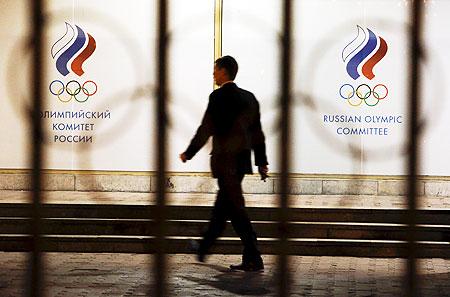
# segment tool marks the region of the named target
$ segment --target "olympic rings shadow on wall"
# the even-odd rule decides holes
[[[98,90],[98,86],[94,81],[90,80],[86,81],[82,84],[75,80],[71,80],[65,84],[60,80],[54,80],[49,84],[49,89],[50,93],[56,96],[58,100],[64,103],[70,102],[73,97],[77,102],[82,103],[86,102],[90,97],[96,94]],[[87,89],[95,89],[91,92]]]

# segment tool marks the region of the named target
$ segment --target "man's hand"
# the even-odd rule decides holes
[[[258,171],[261,177],[261,181],[262,179],[265,183],[267,177],[269,177],[268,174],[268,169],[267,165],[263,165],[265,166],[258,166]]]
[[[183,163],[185,163],[187,160],[186,154],[184,153],[183,153],[179,155],[180,158]]]

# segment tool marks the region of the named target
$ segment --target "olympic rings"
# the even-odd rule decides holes
[[[82,84],[75,80],[71,80],[65,84],[60,80],[55,80],[50,83],[49,88],[50,93],[56,96],[58,100],[64,103],[68,103],[74,98],[77,102],[82,103],[86,102],[90,97],[96,94],[98,90],[98,86],[94,81],[90,80],[87,81]],[[61,96],[65,93],[68,94],[65,96]],[[59,84],[59,87],[56,85],[53,84]],[[92,93],[89,91],[93,89]]]
[[[49,89],[50,93],[51,93],[56,96],[61,95],[64,91],[65,86],[64,85],[62,81],[58,80],[54,80],[49,86]],[[61,88],[59,89],[58,93],[54,93],[52,90],[52,86],[54,82],[59,82],[61,84]]]
[[[87,95],[88,97],[96,94],[96,93],[98,89],[97,85],[94,81],[90,80],[86,81],[85,83],[83,83],[82,87],[83,93]],[[86,92],[84,91],[85,89],[86,91],[85,86],[88,83],[92,83],[95,87],[95,91],[92,93],[91,94],[87,93],[87,90]]]
[[[81,90],[81,86],[80,83],[74,80],[72,80],[67,83],[65,89],[66,87],[66,92],[71,96],[75,96],[79,94]],[[74,93],[68,92],[70,91],[69,86],[70,83],[76,83],[78,86],[78,88],[76,88]]]
[[[59,92],[58,93],[57,97],[60,101],[65,103],[69,102],[72,98],[74,96],[71,96],[67,99],[63,99],[59,96],[62,95],[64,92],[64,88],[61,88]],[[69,93],[68,91],[67,93]]]
[[[385,95],[383,97],[379,97],[376,99],[381,100],[382,100],[386,98],[388,96],[388,92],[389,92],[387,87],[383,84],[377,84],[374,88],[373,90],[374,94],[375,97],[375,90],[377,87],[381,87],[380,86],[385,88]]]
[[[341,86],[339,91],[340,95],[342,98],[347,100],[348,99],[354,96],[355,90],[353,86],[349,84],[345,84]],[[346,97],[345,98],[342,94],[342,90],[345,86],[349,86],[352,90],[351,95],[350,94]]]
[[[348,84],[344,84],[339,88],[339,93],[340,97],[346,100],[350,105],[355,107],[361,105],[363,101],[367,106],[371,107],[376,106],[379,102],[387,97],[389,92],[387,87],[383,84],[378,84],[372,89],[369,85],[365,84],[361,84],[355,89],[352,85]],[[372,97],[375,101],[371,100],[371,95]],[[381,96],[380,92],[385,95]],[[355,98],[356,101],[351,99]],[[384,88],[384,90],[381,89]]]
[[[86,102],[90,96],[87,92],[87,90],[83,87],[82,89],[84,94],[87,95],[85,99],[83,100],[79,100],[75,95],[74,97],[77,102],[82,103]]]
[[[366,84],[363,84],[359,85],[356,89],[356,93],[357,97],[364,100],[370,97],[371,93],[371,87]],[[364,96],[362,98],[360,95],[359,89],[364,86],[368,88],[368,90]]]

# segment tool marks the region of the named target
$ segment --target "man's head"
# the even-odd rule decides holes
[[[217,59],[215,62],[213,75],[215,83],[219,86],[220,86],[224,83],[231,80],[231,81],[234,80],[238,71],[238,65],[236,61],[233,57],[229,56],[224,56],[222,57]]]

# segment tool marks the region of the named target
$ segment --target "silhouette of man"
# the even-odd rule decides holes
[[[238,64],[232,56],[224,56],[215,61],[213,76],[216,84],[221,87],[210,93],[208,105],[200,126],[185,152],[180,155],[180,159],[184,162],[191,159],[204,145],[211,135],[213,139],[213,148],[211,154],[211,168],[213,177],[218,179],[219,188],[208,228],[196,249],[198,260],[204,262],[205,256],[215,241],[224,231],[227,220],[231,220],[232,225],[244,245],[242,263],[230,266],[231,269],[249,271],[259,271],[264,269],[263,261],[257,246],[257,238],[247,214],[241,184],[245,174],[252,174],[251,151],[254,150],[255,163],[263,181],[267,176],[268,172],[265,141],[265,137],[261,127],[259,105],[258,101],[251,92],[241,89],[233,82],[238,70]]]

